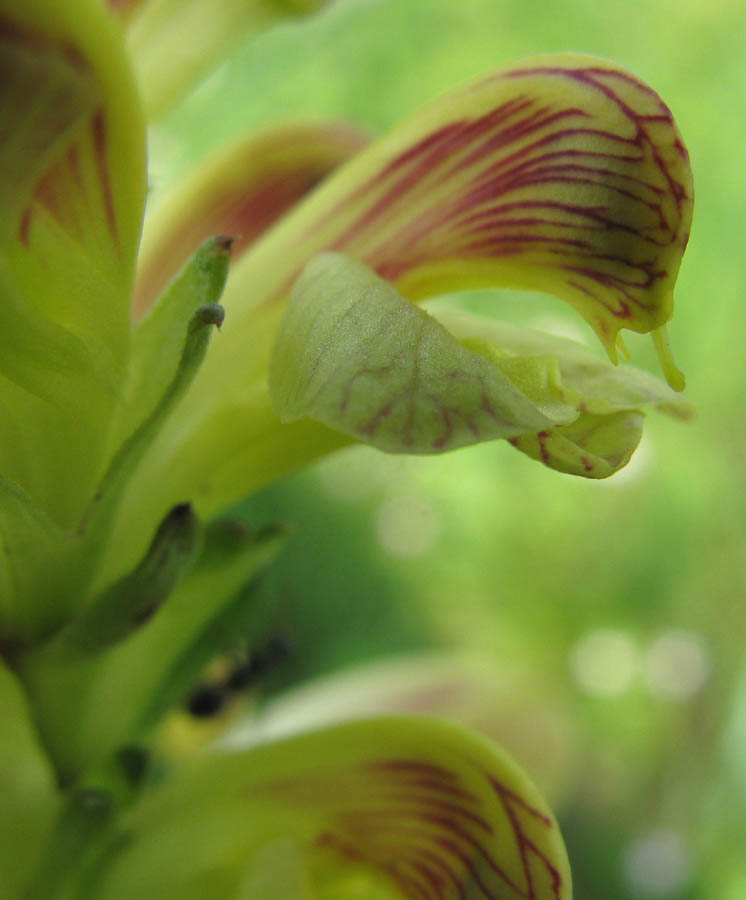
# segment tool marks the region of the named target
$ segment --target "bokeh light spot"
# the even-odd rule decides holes
[[[666,829],[657,829],[641,836],[629,844],[624,855],[624,874],[634,896],[665,897],[674,896],[687,882],[690,870],[689,855],[683,839],[677,832]]]
[[[355,447],[322,461],[314,471],[324,490],[335,499],[345,502],[354,502],[370,500],[378,495],[393,483],[398,483],[406,477],[406,459],[399,457],[392,457],[366,447]]]
[[[596,629],[586,633],[576,644],[571,651],[570,666],[574,677],[580,688],[589,694],[608,697],[618,695],[629,689],[638,673],[639,665],[637,646],[631,636],[622,630],[614,629]]]
[[[708,656],[701,640],[696,633],[680,630],[670,630],[661,635],[651,646],[647,652],[644,665],[645,679],[651,693],[661,698],[676,701],[686,700],[702,688],[709,676],[710,666]]]
[[[423,555],[432,550],[441,532],[441,522],[432,505],[426,497],[417,494],[410,493],[388,498],[379,505],[375,513],[375,527],[377,536],[382,547],[390,554],[401,557],[414,557]]]

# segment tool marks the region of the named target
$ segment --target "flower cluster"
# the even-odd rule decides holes
[[[4,410],[0,451],[0,695],[6,720],[0,790],[9,801],[0,815],[0,864],[14,897],[142,897],[493,897],[570,898],[570,877],[556,821],[521,771],[491,743],[443,723],[403,717],[366,720],[227,755],[208,754],[153,781],[147,750],[156,726],[232,634],[252,635],[251,582],[283,539],[277,532],[254,534],[218,514],[256,488],[340,446],[359,441],[392,453],[435,453],[499,437],[546,466],[581,477],[606,478],[626,464],[640,439],[644,405],[685,417],[689,412],[664,331],[673,310],[673,287],[691,222],[692,186],[687,154],[668,109],[652,89],[610,62],[573,53],[523,60],[452,91],[374,142],[344,122],[289,123],[239,141],[207,161],[146,217],[146,128],[241,35],[278,17],[312,10],[319,2],[177,0],[0,0],[0,393]],[[473,286],[546,291],[569,304],[594,328],[611,361],[577,343],[479,317],[429,314],[419,301]],[[669,384],[616,362],[623,328],[652,335]]]

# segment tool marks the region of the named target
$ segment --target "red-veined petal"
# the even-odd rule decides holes
[[[351,896],[367,896],[366,889],[390,900],[568,900],[571,895],[570,875],[562,840],[555,819],[525,775],[504,753],[483,738],[442,722],[407,718],[388,718],[350,723],[242,752],[204,758],[136,808],[123,824],[130,835],[110,864],[94,897],[119,900],[137,893],[197,899],[208,890],[214,898],[273,896],[258,893],[257,885],[282,885],[289,866],[297,871],[293,880],[312,896],[345,899]]]

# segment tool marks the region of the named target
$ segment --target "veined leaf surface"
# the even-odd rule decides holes
[[[626,367],[616,367],[575,342],[505,326],[475,317],[457,318],[461,341],[423,310],[400,295],[394,287],[361,264],[339,254],[323,254],[310,263],[296,283],[280,329],[270,369],[270,395],[282,421],[292,421],[306,416],[388,452],[434,453],[495,438],[507,438],[515,447],[561,471],[593,478],[607,477],[626,464],[639,441],[643,417],[638,406],[654,404],[683,417],[689,409],[676,392],[649,374]]]

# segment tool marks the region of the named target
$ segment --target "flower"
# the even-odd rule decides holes
[[[0,456],[0,652],[0,695],[11,726],[0,741],[10,765],[0,784],[12,801],[0,816],[4,834],[19,815],[30,838],[26,847],[2,844],[0,858],[12,888],[34,896],[130,897],[175,893],[187,897],[364,896],[527,896],[557,900],[570,897],[569,871],[556,822],[525,776],[494,745],[450,725],[403,717],[347,724],[227,756],[206,753],[153,788],[142,746],[229,635],[256,636],[248,586],[283,540],[277,531],[255,534],[217,514],[255,488],[334,448],[359,440],[391,452],[431,453],[497,437],[560,471],[601,478],[623,467],[639,440],[643,404],[686,416],[689,407],[653,376],[603,362],[582,345],[476,318],[429,315],[417,302],[457,288],[503,285],[549,291],[572,305],[595,329],[614,364],[621,327],[652,333],[672,389],[684,387],[665,340],[674,283],[690,227],[692,187],[686,152],[667,108],[651,89],[611,63],[572,53],[523,61],[458,88],[373,143],[341,123],[290,124],[243,141],[204,165],[146,221],[142,250],[138,249],[146,196],[145,117],[162,111],[238,31],[318,2],[230,4],[141,0],[105,5],[96,0],[0,0],[0,316],[0,390],[5,410]],[[204,54],[174,55],[186,32],[202,41]]]
[[[355,439],[389,451],[427,453],[501,436],[548,465],[583,476],[606,477],[625,465],[640,438],[643,406],[652,405],[683,418],[690,414],[685,400],[649,375],[606,364],[583,347],[548,336],[517,332],[487,320],[428,316],[413,303],[456,288],[505,285],[549,291],[572,305],[593,327],[614,362],[622,328],[651,333],[671,384],[680,389],[684,383],[669,354],[664,324],[672,313],[673,286],[689,231],[692,188],[686,153],[667,109],[651,89],[611,64],[590,57],[559,55],[524,62],[455,90],[353,157],[249,249],[235,253],[223,298],[229,321],[179,411],[164,428],[140,470],[144,482],[159,486],[142,502],[131,492],[121,522],[153,516],[188,487],[199,509],[208,515],[301,463]],[[191,175],[186,191],[197,213],[192,219],[178,187],[146,223],[139,300],[144,307],[154,298],[153,277],[190,221],[218,223],[207,199],[236,167],[237,150]],[[180,246],[182,260],[206,232],[196,232]],[[217,460],[206,473],[205,459]]]

